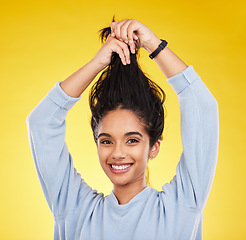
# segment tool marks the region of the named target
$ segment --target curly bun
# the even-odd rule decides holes
[[[164,128],[164,103],[166,96],[163,90],[155,83],[146,76],[141,69],[138,63],[137,57],[138,55],[138,47],[135,54],[130,53],[130,57],[131,63],[127,65],[123,65],[119,56],[117,53],[113,53],[112,55],[110,64],[106,67],[99,78],[91,88],[89,96],[89,103],[92,115],[91,120],[91,125],[95,141],[97,140],[97,130],[100,122],[104,115],[111,111],[119,108],[131,110],[133,112],[140,118],[150,138],[150,146],[153,146],[157,140],[162,139],[162,135]],[[103,44],[111,32],[111,27],[107,27],[100,30],[100,37]]]

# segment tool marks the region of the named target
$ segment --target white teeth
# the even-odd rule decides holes
[[[111,165],[113,169],[115,169],[120,170],[125,169],[131,166],[131,164],[127,165],[123,165],[119,166],[115,165]]]

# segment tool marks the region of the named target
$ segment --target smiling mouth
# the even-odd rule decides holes
[[[128,171],[131,167],[133,164],[134,163],[129,163],[127,164],[119,164],[121,165],[117,164],[109,164],[110,168],[110,170],[114,173],[124,173]]]
[[[120,165],[115,165],[111,164],[111,167],[114,169],[119,169],[117,170],[121,169],[125,169],[131,166],[133,164],[122,165],[118,166]]]

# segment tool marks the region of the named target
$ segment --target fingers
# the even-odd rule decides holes
[[[121,31],[121,26],[129,20],[127,19],[124,20],[120,22],[112,22],[111,25],[111,32],[113,32],[117,39],[119,39],[121,41],[127,40],[124,35],[124,37],[123,38],[122,29]]]
[[[118,45],[121,47],[118,48],[118,52],[117,52],[119,55],[123,64],[126,65],[126,64],[130,64],[130,54],[127,44],[124,43],[120,41],[118,41]]]
[[[130,52],[128,48],[128,45],[125,43],[115,38],[114,38],[110,41],[113,41],[112,46],[112,51],[117,53],[119,56],[121,60],[123,65],[131,64],[130,63]],[[112,37],[112,34],[111,35]]]
[[[135,53],[135,45],[134,40],[138,40],[138,38],[134,31],[136,27],[135,24],[135,20],[129,19],[124,19],[123,21],[119,22],[112,22],[110,26],[111,28],[111,34],[114,38],[115,37],[121,41],[123,41],[130,46],[130,49],[133,54]]]
[[[123,41],[128,44],[128,38],[127,29],[130,23],[130,20],[128,19],[126,19],[120,22],[116,25],[116,37],[122,41]]]
[[[115,27],[118,22],[113,22],[110,24],[111,30],[111,36],[114,37],[116,36],[115,31]]]

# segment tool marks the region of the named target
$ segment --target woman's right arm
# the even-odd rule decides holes
[[[130,57],[130,53],[127,44],[120,41],[113,37],[109,36],[102,48],[98,52],[92,60],[87,64],[78,70],[61,83],[60,85],[64,92],[68,95],[72,97],[79,97],[91,82],[101,70],[103,70],[110,62],[113,51],[118,53],[124,65],[129,64]]]
[[[74,73],[62,82],[61,81],[60,86],[65,93],[70,96],[76,98],[80,96],[97,75],[103,68],[97,63],[96,59],[93,58],[91,61],[79,69]]]
[[[73,210],[80,203],[87,199],[87,205],[98,199],[96,193],[86,184],[73,166],[73,162],[65,141],[66,123],[65,119],[68,112],[79,99],[81,94],[100,71],[108,65],[111,59],[112,52],[117,52],[124,56],[128,55],[123,51],[129,51],[126,44],[119,41],[114,38],[108,38],[108,39],[92,60],[65,80],[57,82],[55,86],[44,98],[27,117],[27,123],[30,146],[37,173],[46,199],[55,217],[59,217],[63,214]],[[86,208],[85,204],[83,202],[83,208]]]

